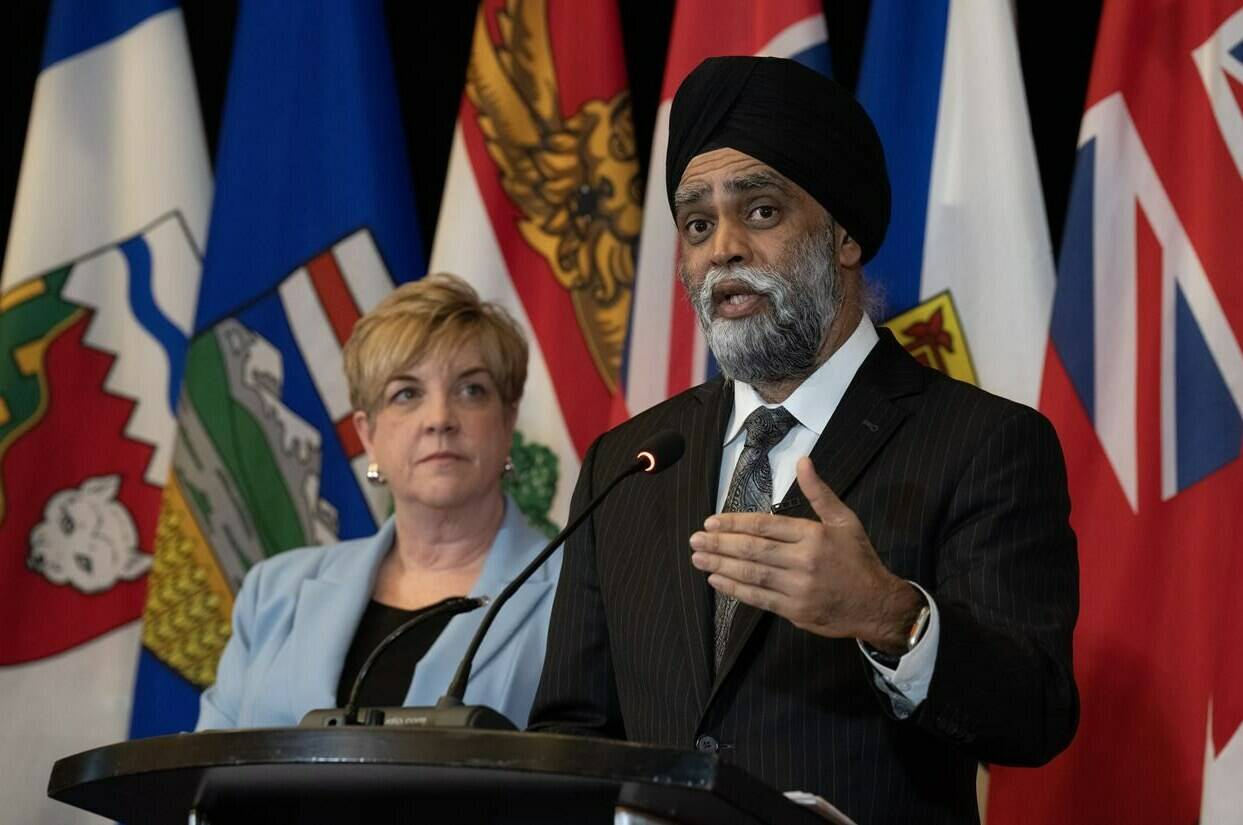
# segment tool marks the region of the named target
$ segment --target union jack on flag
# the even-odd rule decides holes
[[[1238,2],[1106,2],[1082,128],[1059,268],[1041,405],[1055,423],[1065,448],[1080,545],[1082,610],[1074,648],[1083,713],[1078,736],[1067,753],[1039,772],[997,771],[990,791],[991,817],[1006,821],[1243,822],[1243,658],[1238,647],[1243,570],[1236,538],[1243,532],[1243,463],[1239,460],[1243,429],[1243,278],[1239,278],[1238,223],[1243,207],[1243,11]]]

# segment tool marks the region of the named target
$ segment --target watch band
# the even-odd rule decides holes
[[[878,650],[865,642],[863,647],[868,656],[880,664],[892,670],[899,666],[902,656],[910,652],[916,647],[926,631],[931,617],[931,608],[921,591],[916,588],[923,603],[906,636],[906,650],[901,654],[889,654]]]

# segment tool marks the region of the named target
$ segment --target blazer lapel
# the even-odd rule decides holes
[[[465,652],[489,607],[482,607],[453,618],[417,665],[405,702],[407,706],[432,706],[448,688]],[[511,499],[507,499],[505,517],[479,577],[469,595],[495,597],[530,563],[546,544],[546,539],[529,526],[519,508]],[[479,703],[476,675],[481,673],[491,660],[508,649],[508,643],[553,584],[546,562],[530,579],[519,587],[503,607],[482,641],[472,664],[472,677],[469,682],[466,697],[467,703]]]
[[[705,519],[714,512],[723,446],[723,434],[733,402],[732,385],[719,378],[694,389],[692,398],[695,403],[684,431],[687,441],[687,454],[676,470],[675,489],[689,491],[686,507],[674,520],[675,533],[668,542],[673,549],[673,562],[680,601],[684,607],[682,627],[696,695],[699,707],[706,707],[711,681],[712,659],[712,597],[705,575],[690,563],[689,535],[701,529]]]
[[[289,685],[288,697],[293,718],[300,719],[309,709],[337,707],[337,689],[347,652],[372,593],[376,573],[392,543],[394,526],[391,518],[377,534],[355,550],[341,554],[318,576],[304,580],[300,585],[297,605],[290,634],[293,643],[291,650],[295,658],[290,672],[299,674]]]
[[[887,329],[878,328],[879,341],[862,365],[813,449],[810,456],[820,478],[840,497],[844,497],[858,477],[910,413],[895,403],[895,399],[921,391],[926,381],[925,369],[903,350]],[[814,512],[795,484],[774,511],[787,515],[814,518]]]
[[[919,391],[926,380],[922,367],[901,348],[888,330],[877,328],[880,340],[859,369],[809,456],[819,476],[840,497],[844,497],[860,474],[909,414],[906,410],[894,403],[893,399]],[[727,645],[711,691],[710,701],[760,623],[771,618],[771,614],[741,602],[737,609]],[[796,483],[773,511],[782,515],[816,519],[814,512]]]

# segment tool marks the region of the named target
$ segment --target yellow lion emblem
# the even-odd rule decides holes
[[[524,240],[547,260],[558,282],[570,292],[578,323],[597,368],[610,391],[617,390],[634,277],[636,243],[641,226],[641,182],[628,91],[622,91],[608,101],[593,98],[569,118],[562,115],[548,27],[546,1],[509,0],[497,16],[502,43],[493,44],[483,13],[477,17],[466,87],[490,155],[500,171],[502,187],[524,216],[518,227]]]

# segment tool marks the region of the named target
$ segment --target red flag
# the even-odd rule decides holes
[[[529,518],[563,520],[583,452],[617,415],[621,362],[634,278],[634,253],[641,222],[641,188],[619,22],[613,2],[576,3],[569,0],[487,0],[480,6],[430,269],[449,271],[468,279],[484,297],[506,306],[526,329],[531,346],[529,381],[518,420],[521,455],[513,456],[524,487],[514,495]],[[539,466],[539,473],[524,471],[524,462]]]
[[[1238,217],[1243,211],[1243,10],[1234,2],[1132,1],[1105,4],[1083,125],[1062,250],[1041,405],[1057,427],[1066,452],[1081,565],[1081,616],[1075,639],[1076,672],[1083,701],[1079,735],[1065,754],[1041,770],[996,769],[990,792],[991,822],[1243,822],[1243,656],[1238,645],[1243,578],[1236,538],[1243,533],[1243,350],[1243,278],[1239,278]]]

